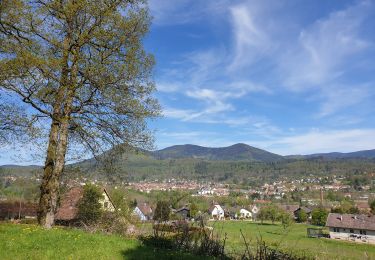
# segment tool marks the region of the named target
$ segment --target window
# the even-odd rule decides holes
[[[360,230],[360,234],[364,235],[368,234],[366,232],[366,230]]]
[[[104,202],[104,208],[108,208],[108,202]]]
[[[350,233],[354,233],[354,230],[352,229],[350,229]]]

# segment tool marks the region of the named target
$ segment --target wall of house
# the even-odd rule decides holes
[[[215,217],[219,219],[225,218],[224,217],[224,212],[223,210],[216,207],[212,210],[212,214],[211,214],[214,219]]]
[[[115,209],[107,194],[105,193],[107,192],[103,192],[103,199],[102,199],[99,201],[102,206],[103,209],[107,211],[114,212],[115,210]]]
[[[136,207],[133,212],[135,214],[139,217],[141,221],[145,221],[149,219],[142,213],[142,211],[137,207]]]
[[[351,241],[358,242],[363,242],[368,243],[375,244],[375,230],[371,231],[372,230],[366,230],[366,235],[361,234],[359,229],[353,229],[353,233],[350,232],[350,229],[345,229],[341,228],[340,227],[339,232],[334,232],[334,228],[330,227],[329,229],[330,233],[330,237],[333,239],[338,239]]]

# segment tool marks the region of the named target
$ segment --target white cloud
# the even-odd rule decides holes
[[[317,130],[312,130],[307,133],[285,137],[281,137],[272,141],[262,142],[255,142],[261,147],[282,155],[299,154],[307,154],[329,152],[350,152],[369,149],[374,149],[375,145],[375,129],[348,129],[346,130],[325,130],[321,131]]]
[[[255,14],[251,12],[252,9],[246,4],[241,4],[230,8],[231,18],[234,36],[234,58],[232,62],[229,67],[229,69],[234,70],[242,66],[251,64],[262,56],[266,54],[267,51],[270,51],[271,47],[271,42],[264,27],[261,27],[259,24],[266,21],[258,19]]]
[[[157,89],[158,91],[167,93],[174,92],[178,91],[181,87],[178,83],[172,82],[158,82],[157,84],[156,82]]]
[[[293,90],[299,90],[315,86],[324,87],[323,85],[331,81],[336,80],[345,73],[350,66],[348,66],[350,58],[364,50],[371,44],[361,37],[359,32],[365,19],[372,7],[371,3],[366,1],[350,7],[344,10],[333,12],[326,18],[316,21],[313,25],[306,29],[302,30],[299,36],[297,46],[289,50],[281,59],[280,66],[286,77],[285,82],[288,87]]]
[[[228,4],[228,0],[205,1],[189,0],[176,0],[172,1],[160,0],[150,0],[149,5],[151,13],[154,18],[154,24],[161,26],[166,26],[171,25],[192,23],[201,21],[205,17],[209,16],[214,17],[223,12]]]
[[[320,117],[331,115],[344,108],[359,104],[362,101],[366,99],[371,98],[372,94],[369,87],[360,85],[358,87],[336,86],[332,86],[329,88],[322,90],[322,95],[324,100],[320,108],[320,110],[317,116]]]

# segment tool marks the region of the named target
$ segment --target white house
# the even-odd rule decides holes
[[[213,219],[219,220],[223,220],[225,218],[225,214],[224,210],[220,205],[216,204],[211,207],[209,211]]]
[[[140,220],[143,221],[151,220],[152,218],[152,214],[153,212],[151,208],[146,202],[135,207],[134,211],[133,209],[133,214],[139,217]]]
[[[330,233],[330,238],[334,239],[349,240],[347,241],[361,242],[375,244],[375,216],[364,215],[348,214],[330,213],[327,218],[326,225],[329,229]]]
[[[198,192],[198,195],[213,195],[214,193],[214,191],[210,188],[206,187],[202,187]]]
[[[113,204],[107,191],[105,188],[102,188],[102,197],[99,201],[99,202],[102,206],[102,208],[106,211],[114,212],[115,210],[114,204]]]
[[[243,208],[241,209],[240,210],[240,218],[247,219],[252,218],[252,213],[249,211]]]
[[[256,214],[254,215],[258,214],[259,210],[260,210],[259,207],[258,207],[255,205],[254,205],[250,207],[250,212],[251,210],[252,214]]]

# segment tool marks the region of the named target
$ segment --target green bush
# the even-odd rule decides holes
[[[97,223],[100,219],[102,215],[102,207],[99,201],[100,201],[103,197],[101,190],[97,186],[91,185],[85,185],[84,188],[83,196],[80,200],[78,204],[78,220],[85,224],[86,225],[92,225]]]
[[[304,210],[300,209],[297,214],[296,219],[297,222],[302,223],[306,222],[308,217],[307,213]]]
[[[170,218],[170,211],[169,203],[166,201],[158,201],[156,206],[154,214],[153,219],[159,221],[168,221]]]
[[[312,211],[312,219],[311,223],[314,225],[323,226],[325,226],[328,214],[328,212],[323,208],[317,208]]]

